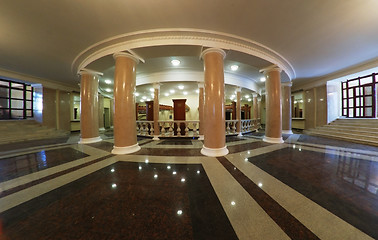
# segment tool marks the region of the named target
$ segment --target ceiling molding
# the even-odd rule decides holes
[[[257,42],[244,38],[238,36],[220,32],[210,31],[199,29],[178,29],[157,29],[135,32],[116,36],[94,44],[83,51],[75,58],[71,66],[72,73],[77,73],[78,69],[84,68],[92,62],[102,57],[118,52],[137,48],[170,45],[192,45],[238,51],[255,56],[275,64],[286,72],[290,79],[294,79],[296,76],[295,71],[291,64],[283,56],[271,49]]]

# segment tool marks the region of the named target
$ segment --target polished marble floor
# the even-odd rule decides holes
[[[378,239],[378,148],[297,134],[283,136],[285,144],[271,144],[263,142],[261,133],[251,133],[241,137],[233,136],[227,137],[226,143],[230,153],[224,157],[205,157],[199,153],[204,142],[194,139],[165,139],[154,141],[148,138],[138,137],[138,142],[142,149],[138,152],[130,155],[111,155],[113,144],[111,132],[102,133],[103,142],[85,145],[77,144],[79,136],[74,133],[69,139],[47,142],[41,146],[37,143],[15,144],[10,148],[0,146],[0,239],[241,239]]]

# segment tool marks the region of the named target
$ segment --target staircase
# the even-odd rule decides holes
[[[6,144],[30,140],[35,140],[52,138],[56,138],[68,136],[69,132],[61,130],[58,130],[46,127],[33,120],[4,120],[0,122],[0,144]]]
[[[304,133],[311,135],[332,138],[364,144],[378,146],[378,119],[352,119],[342,118],[334,121],[327,125],[319,127],[313,129],[305,130]]]

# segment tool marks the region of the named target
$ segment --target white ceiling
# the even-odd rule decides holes
[[[0,0],[0,68],[7,70],[76,86],[79,78],[71,69],[76,57],[95,44],[113,37],[138,31],[145,31],[155,29],[177,29],[188,28],[219,32],[232,35],[260,44],[273,51],[290,63],[295,72],[294,84],[314,79],[364,63],[378,61],[378,0],[356,0],[340,1],[318,0],[292,0],[288,1],[276,0],[205,0],[175,1],[159,0],[129,0],[125,1],[113,0],[86,0],[74,1],[70,0],[50,1],[35,0],[31,1]],[[170,67],[163,64],[163,59],[169,60],[173,56],[187,57],[186,67],[194,69],[201,68],[201,61],[197,60],[202,48],[198,46],[177,46],[148,47],[132,49],[145,59],[146,63],[138,65],[138,72],[145,73],[161,71]],[[238,74],[249,77],[248,81],[258,76],[255,70],[270,65],[268,61],[237,51],[226,51],[225,68],[234,62],[242,66]],[[88,68],[104,72],[105,77],[111,77],[114,61],[109,55],[89,64]]]

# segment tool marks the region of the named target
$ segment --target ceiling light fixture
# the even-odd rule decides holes
[[[111,84],[111,80],[107,79],[104,81],[106,84]]]
[[[108,88],[104,90],[107,92],[111,92],[113,90],[109,88]]]
[[[171,89],[170,92],[171,94],[175,93],[175,90]]]
[[[181,91],[182,89],[183,91],[184,87],[183,85],[179,85],[178,87]]]
[[[233,65],[230,67],[232,71],[234,71],[238,70],[239,66],[237,65]]]
[[[179,60],[175,59],[173,59],[172,61],[171,59],[171,64],[174,66],[179,66],[181,62]]]
[[[199,89],[198,89],[194,92],[199,93]]]
[[[265,82],[266,80],[266,78],[265,77],[261,77],[260,80],[261,82]]]
[[[169,96],[169,93],[167,93],[163,94],[167,97]]]
[[[189,93],[185,91],[184,90],[183,94],[186,95]]]
[[[139,96],[139,92],[138,94],[136,91],[135,96]]]
[[[149,88],[150,92],[154,92],[154,88],[150,88],[150,90]]]

